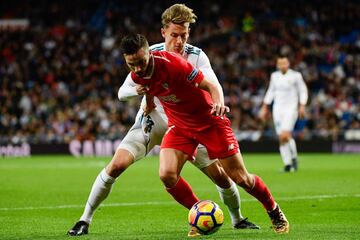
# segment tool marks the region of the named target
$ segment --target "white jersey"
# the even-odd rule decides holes
[[[182,56],[195,67],[201,70],[204,75],[206,79],[218,82],[218,80],[210,64],[210,62],[207,56],[201,49],[196,47],[189,44],[185,44],[185,49]],[[118,97],[120,101],[123,101],[138,95],[136,91],[136,83],[132,79],[129,73],[123,84],[120,88],[118,92]],[[161,115],[163,119],[167,122],[167,118],[165,114],[162,106],[159,100],[155,96],[154,101],[156,105],[156,109]],[[150,46],[150,51],[165,51],[165,43],[154,44],[154,45]],[[137,117],[143,113],[143,107],[146,101],[144,96],[142,100],[141,106],[137,114]]]
[[[268,105],[274,101],[273,110],[276,111],[282,111],[280,110],[290,111],[292,110],[297,111],[299,103],[305,105],[308,98],[308,94],[306,85],[302,77],[301,73],[290,69],[284,74],[281,71],[277,71],[271,74],[270,83],[269,87],[265,95],[264,103]]]

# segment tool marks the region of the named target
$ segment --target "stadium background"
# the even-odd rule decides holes
[[[139,32],[145,34],[151,43],[162,42],[160,18],[162,11],[175,1],[90,1],[13,1],[0,3],[1,30],[0,43],[0,86],[0,145],[5,146],[12,144],[67,144],[76,139],[80,141],[105,139],[114,141],[122,138],[132,124],[139,105],[138,99],[123,104],[117,100],[117,92],[128,71],[116,45],[118,38],[129,32]],[[297,122],[294,137],[299,140],[322,140],[328,141],[360,140],[360,113],[359,108],[360,92],[360,49],[359,20],[360,8],[357,1],[327,1],[326,5],[318,1],[257,1],[253,3],[246,1],[221,1],[184,1],[198,14],[198,22],[192,26],[189,42],[201,48],[206,52],[223,87],[227,103],[231,108],[232,127],[240,141],[275,140],[276,136],[270,120],[266,126],[258,119],[258,111],[268,84],[270,73],[275,70],[275,58],[280,53],[290,55],[292,67],[302,73],[310,93],[306,119]],[[5,20],[24,19],[25,23],[16,26]],[[359,152],[359,146],[353,144],[351,149]]]
[[[360,219],[359,193],[360,185],[360,115],[359,111],[360,71],[360,5],[358,0],[348,1],[293,0],[225,1],[181,1],[193,8],[199,19],[192,27],[189,42],[202,48],[207,54],[224,89],[227,104],[231,106],[231,117],[248,169],[258,174],[266,181],[291,223],[291,232],[285,236],[277,236],[270,228],[270,222],[260,205],[240,188],[243,215],[262,227],[260,231],[233,231],[225,206],[221,202],[213,184],[189,163],[184,166],[183,174],[201,199],[213,199],[224,209],[225,223],[218,233],[205,239],[360,239],[359,225]],[[0,239],[69,239],[65,233],[79,219],[95,177],[111,158],[97,155],[110,155],[132,124],[138,108],[139,99],[124,103],[117,101],[117,92],[128,71],[116,47],[117,39],[131,31],[142,32],[153,43],[161,42],[160,17],[162,11],[176,1],[111,1],[89,0],[61,1],[25,0],[0,1]],[[89,235],[81,239],[184,239],[188,230],[186,219],[187,212],[166,194],[158,177],[158,159],[155,155],[135,164],[121,176],[109,197],[95,215]],[[293,174],[279,173],[282,164],[272,123],[262,124],[256,116],[269,81],[269,74],[275,70],[275,58],[278,53],[288,53],[294,69],[301,71],[310,92],[306,120],[298,122],[294,134],[299,146],[300,170]],[[250,154],[246,152],[274,152],[263,154]],[[330,152],[344,152],[336,155]]]

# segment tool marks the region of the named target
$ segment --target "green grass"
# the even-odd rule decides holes
[[[211,199],[219,203],[225,214],[225,223],[216,234],[204,237],[204,239],[350,239],[360,239],[360,155],[305,154],[301,156],[300,171],[292,174],[280,173],[281,161],[278,154],[267,154],[259,155],[245,154],[244,158],[249,171],[256,173],[263,178],[286,214],[292,228],[288,235],[276,235],[270,228],[270,222],[261,205],[241,189],[242,214],[261,226],[262,230],[233,230],[225,207],[220,201],[214,185],[194,167],[187,163],[182,174],[191,184],[200,199]],[[109,159],[87,158],[75,158],[67,156],[48,156],[44,157],[18,158],[0,158],[0,239],[70,239],[65,233],[77,221],[81,214],[93,181],[99,172]],[[165,191],[158,177],[158,159],[154,157],[142,160],[131,167],[121,176],[115,185],[111,194],[94,216],[89,235],[78,238],[80,239],[187,239],[187,210],[176,203]]]

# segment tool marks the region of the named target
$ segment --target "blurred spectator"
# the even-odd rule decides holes
[[[24,31],[2,31],[0,37],[0,143],[42,142],[61,143],[76,139],[80,140],[102,138],[121,139],[133,122],[139,103],[136,99],[128,103],[122,103],[117,100],[117,91],[128,72],[116,45],[116,39],[131,31],[144,33],[151,43],[162,42],[159,21],[162,10],[171,5],[171,1],[149,1],[142,3],[126,0],[122,2],[91,0],[67,4],[62,1],[40,1],[35,4],[31,1],[0,2],[0,18],[25,18],[30,20],[30,26]],[[277,137],[272,127],[262,125],[257,117],[258,111],[272,71],[275,67],[275,56],[281,53],[289,54],[295,70],[301,71],[309,89],[310,99],[306,121],[298,123],[294,137],[302,139],[318,138],[327,139],[359,139],[360,119],[360,4],[356,1],[329,1],[325,4],[317,0],[311,1],[299,0],[290,2],[281,0],[257,1],[253,3],[244,1],[222,1],[209,0],[186,3],[197,12],[199,19],[191,40],[206,51],[222,85],[226,96],[226,102],[231,108],[232,124],[238,138],[254,140]]]

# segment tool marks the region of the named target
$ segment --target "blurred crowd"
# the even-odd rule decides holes
[[[91,0],[72,3],[57,1],[38,1],[35,6],[32,1],[13,1],[9,3],[0,3],[0,19],[26,18],[30,20],[29,28],[20,31],[2,30],[0,34],[0,144],[25,142],[32,143],[66,143],[74,139],[121,139],[132,124],[139,106],[139,98],[126,102],[118,102],[117,92],[128,72],[116,43],[119,38],[129,32],[139,32],[147,36],[151,44],[163,41],[160,32],[161,14],[173,1],[148,1],[144,3]],[[233,127],[239,139],[257,140],[263,138],[275,138],[275,133],[271,121],[263,124],[257,116],[268,84],[271,72],[275,70],[276,56],[281,53],[289,55],[293,70],[301,71],[309,90],[309,99],[306,118],[297,122],[294,134],[297,139],[311,139],[316,138],[338,140],[349,138],[360,139],[360,93],[360,4],[356,1],[327,1],[325,6],[320,0],[304,1],[263,0],[252,3],[248,1],[208,1],[184,2],[195,11],[199,19],[191,29],[190,43],[202,48],[208,56],[223,87],[227,103],[232,109],[231,116]]]

